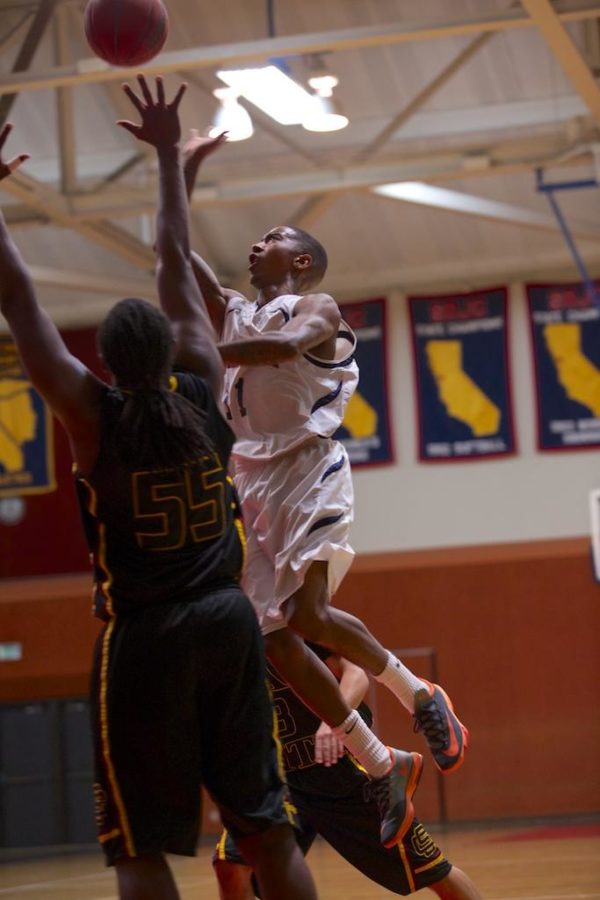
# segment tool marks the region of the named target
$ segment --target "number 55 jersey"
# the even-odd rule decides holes
[[[102,399],[100,451],[92,473],[87,478],[76,472],[76,488],[84,526],[94,568],[94,605],[96,615],[105,620],[118,613],[127,613],[148,605],[197,599],[202,592],[238,582],[244,561],[245,541],[239,503],[228,468],[234,436],[217,407],[211,391],[203,379],[190,373],[178,372],[171,377],[171,387],[204,411],[206,432],[215,450],[183,467],[132,470],[122,465],[114,448],[113,436],[124,401],[121,392],[107,386]]]

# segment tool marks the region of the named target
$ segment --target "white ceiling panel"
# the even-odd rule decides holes
[[[250,244],[273,224],[294,222],[314,232],[327,246],[331,261],[325,288],[345,296],[391,288],[428,289],[539,275],[577,277],[559,226],[546,228],[387,199],[373,194],[370,187],[392,180],[420,180],[473,197],[549,215],[548,200],[536,190],[535,169],[542,167],[548,180],[599,179],[600,125],[588,93],[565,73],[565,60],[550,47],[522,4],[491,0],[305,0],[302,4],[277,0],[222,0],[216,5],[167,0],[170,24],[168,42],[151,71],[164,69],[168,92],[184,77],[190,85],[182,107],[183,129],[207,127],[214,116],[217,58],[209,66],[202,61],[215,46],[230,64],[255,65],[274,57],[303,85],[317,61],[341,79],[335,93],[351,123],[345,130],[327,134],[310,133],[298,126],[281,127],[247,104],[256,128],[252,139],[224,147],[201,171],[191,213],[193,241],[227,283],[244,285]],[[151,283],[153,218],[156,195],[156,166],[152,155],[115,124],[116,119],[132,115],[119,83],[136,71],[87,73],[91,53],[82,32],[83,1],[59,0],[45,33],[22,75],[13,73],[38,6],[35,0],[0,0],[0,91],[14,128],[7,151],[32,153],[20,179],[0,184],[0,197],[15,238],[35,272],[40,297],[59,322],[97,321],[114,298],[112,277],[136,288]],[[600,274],[600,188],[562,192],[558,200],[591,272]],[[584,0],[557,0],[554,7],[597,86],[600,63],[588,53],[590,33],[600,27],[600,4]],[[53,84],[84,59],[63,90],[72,103],[73,130],[58,127],[59,91]],[[67,39],[61,62],[54,43],[60,21]],[[66,186],[60,178],[73,158],[76,182]],[[258,50],[248,63],[250,47]]]

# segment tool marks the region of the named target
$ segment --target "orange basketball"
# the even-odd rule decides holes
[[[165,43],[168,32],[168,18],[166,9],[161,0],[89,0],[85,9],[84,26],[87,40],[92,50],[97,56],[113,65],[120,66],[138,66],[149,61],[159,53]]]

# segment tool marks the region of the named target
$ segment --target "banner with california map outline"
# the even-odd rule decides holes
[[[507,343],[507,289],[501,287],[467,293],[409,298],[417,398],[420,460],[430,462],[477,459],[508,455],[515,452]]]
[[[595,303],[583,283],[553,285],[526,285],[530,325],[536,378],[538,443],[539,450],[576,450],[600,446],[600,309]],[[600,297],[600,281],[595,283],[597,292]]]
[[[49,409],[27,378],[12,340],[0,337],[0,497],[19,496],[50,492],[56,489],[54,461],[53,420]]]
[[[342,426],[334,436],[344,444],[353,467],[386,464],[394,461],[388,401],[387,378],[386,311],[386,301],[381,297],[340,306],[342,317],[357,335],[357,347],[355,356],[360,372],[358,388],[349,403]]]

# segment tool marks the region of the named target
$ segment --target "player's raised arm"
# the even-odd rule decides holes
[[[317,293],[304,296],[297,305],[295,315],[279,329],[253,337],[219,344],[220,353],[226,365],[271,365],[293,359],[310,350],[314,350],[335,338],[340,322],[340,311],[332,297],[326,294]]]
[[[176,362],[207,378],[216,397],[220,398],[223,373],[223,366],[215,344],[215,335],[201,294],[193,273],[189,240],[188,207],[179,146],[181,132],[178,108],[187,86],[182,84],[171,103],[166,103],[162,79],[156,78],[156,99],[152,95],[144,76],[138,77],[141,94],[140,98],[128,85],[124,85],[125,92],[140,115],[140,125],[125,120],[118,122],[137,138],[156,147],[159,166],[159,200],[157,218],[156,250],[158,258],[157,281],[161,306],[173,325],[177,346]]]
[[[99,383],[86,366],[70,353],[52,320],[39,304],[28,269],[16,245],[9,234],[4,218],[0,212],[0,310],[7,323],[31,382],[48,403],[55,414],[63,423],[72,438],[77,436],[77,432],[87,427],[90,411],[90,402],[98,391]],[[0,181],[8,177],[29,155],[23,153],[7,162],[3,161],[2,150],[12,128],[8,122],[0,131]]]
[[[237,292],[223,287],[211,267],[197,252],[193,251],[192,256],[193,271],[206,303],[209,314],[218,336],[221,334],[225,312],[229,299],[233,296],[242,296]],[[207,157],[217,150],[227,141],[227,131],[213,137],[201,136],[197,129],[192,129],[189,137],[182,149],[185,181],[189,200],[192,196],[199,168]]]

